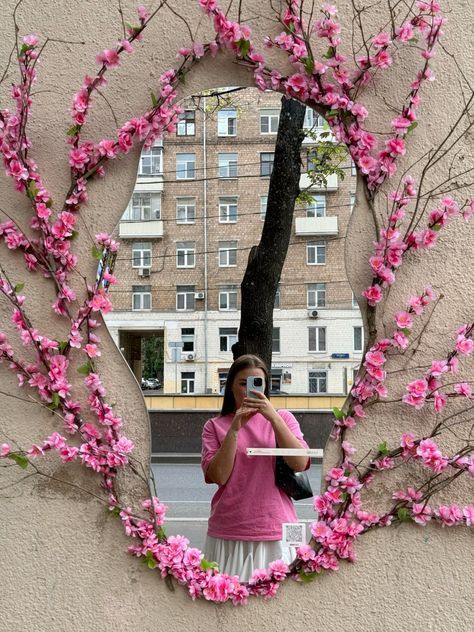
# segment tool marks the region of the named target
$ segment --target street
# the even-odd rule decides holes
[[[152,468],[155,479],[158,497],[168,508],[166,515],[166,535],[183,535],[189,538],[191,545],[202,549],[205,541],[211,499],[217,488],[215,485],[205,485],[200,465],[196,463],[152,463]],[[311,499],[295,502],[298,518],[303,522],[309,523],[316,519]],[[314,494],[319,494],[321,478],[321,464],[313,464],[308,472]]]

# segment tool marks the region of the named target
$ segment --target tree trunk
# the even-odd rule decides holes
[[[301,146],[304,136],[303,127],[305,111],[305,106],[297,101],[283,97],[274,155],[274,164],[269,186],[266,215],[259,244],[251,249],[246,270],[241,286],[241,317],[238,341],[232,348],[234,360],[246,353],[257,354],[271,369],[272,347],[273,313],[275,297],[282,269],[287,253],[291,232],[295,201],[300,191],[299,187],[301,158]]]

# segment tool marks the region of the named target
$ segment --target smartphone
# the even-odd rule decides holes
[[[265,388],[265,378],[258,376],[249,376],[247,378],[246,387],[247,397],[252,398],[257,398],[251,391],[256,391],[264,393]]]

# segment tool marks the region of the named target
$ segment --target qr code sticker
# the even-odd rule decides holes
[[[300,546],[306,544],[306,525],[303,523],[282,523],[282,544],[288,546]]]

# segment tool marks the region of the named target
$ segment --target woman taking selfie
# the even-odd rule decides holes
[[[222,409],[219,417],[208,420],[204,426],[202,438],[202,467],[207,483],[216,483],[219,487],[212,500],[205,550],[206,559],[217,562],[221,572],[231,575],[238,575],[241,581],[247,581],[256,568],[266,568],[271,561],[282,559],[288,563],[295,557],[290,547],[282,548],[282,523],[298,521],[291,498],[275,484],[275,457],[261,456],[248,456],[245,451],[249,447],[307,448],[297,420],[288,410],[276,411],[268,399],[269,389],[268,370],[261,359],[253,355],[245,355],[238,358],[230,368],[226,383]],[[294,472],[308,469],[310,460],[307,456],[284,457],[287,464]],[[251,381],[256,389],[261,388],[262,392],[255,390],[247,393],[248,378],[255,378]]]

